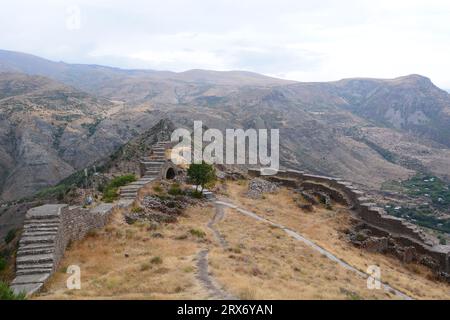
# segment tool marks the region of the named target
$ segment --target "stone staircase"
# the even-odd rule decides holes
[[[101,203],[92,208],[83,208],[79,206],[69,206],[66,204],[49,204],[33,208],[28,211],[25,217],[23,232],[20,239],[16,256],[16,277],[11,283],[11,288],[16,294],[24,292],[27,295],[31,295],[37,292],[43,286],[45,282],[55,271],[64,254],[67,245],[72,241],[77,241],[82,239],[90,230],[102,228],[107,224],[110,216],[118,205],[114,204]]]
[[[31,209],[27,214],[24,223],[23,233],[19,243],[16,260],[16,277],[11,284],[12,289],[17,293],[21,292],[32,293],[38,291],[49,277],[54,271],[57,262],[55,252],[57,246],[56,241],[61,221],[60,216],[61,209],[66,205],[46,205],[41,207]]]
[[[167,148],[170,146],[171,142],[169,141],[159,141],[152,147],[150,156],[146,157],[141,160],[141,165],[144,169],[142,177],[138,180],[124,187],[120,188],[120,198],[126,200],[133,200],[137,197],[139,189],[140,189],[147,184],[161,177],[161,171],[166,161],[165,153]]]

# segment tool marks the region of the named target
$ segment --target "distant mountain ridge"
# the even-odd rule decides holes
[[[63,62],[56,62],[41,58],[33,55],[11,51],[0,50],[0,72],[19,72],[31,75],[39,75],[55,79],[89,92],[100,87],[105,83],[123,77],[130,78],[142,78],[151,79],[157,81],[167,80],[197,83],[210,83],[226,85],[230,85],[238,82],[254,85],[269,85],[293,83],[295,81],[282,80],[261,75],[256,73],[244,71],[213,71],[196,69],[178,73],[169,71],[162,71],[135,69],[130,70],[97,65],[77,64],[71,64]]]
[[[0,50],[0,183],[3,199],[10,200],[31,194],[111,154],[130,140],[154,126],[161,119],[168,118],[177,126],[192,128],[192,120],[201,120],[209,128],[280,128],[281,162],[284,166],[345,178],[368,188],[379,188],[384,181],[407,178],[417,171],[428,171],[445,179],[450,179],[450,95],[437,87],[427,78],[415,75],[386,80],[357,78],[325,83],[302,83],[276,79],[252,73],[238,71],[222,72],[202,70],[192,70],[180,73],[164,71],[126,70],[100,66],[70,64],[54,62],[30,55]]]

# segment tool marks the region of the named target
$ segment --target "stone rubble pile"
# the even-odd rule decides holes
[[[250,181],[250,182],[248,186],[248,190],[246,194],[249,198],[256,199],[260,199],[263,195],[265,193],[273,193],[278,192],[279,188],[278,184],[265,180],[259,178],[255,178]]]
[[[427,256],[422,256],[419,254],[414,246],[406,246],[399,243],[393,238],[389,236],[381,236],[374,234],[368,226],[362,223],[347,231],[349,241],[356,246],[367,250],[371,252],[382,253],[388,253],[397,257],[405,263],[409,263],[415,261],[425,265],[434,270],[438,270],[439,266],[435,261]]]
[[[137,221],[145,221],[168,222],[166,223],[176,222],[178,216],[182,214],[187,206],[196,201],[186,196],[168,196],[162,197],[158,196],[148,195],[143,198],[141,205],[139,210],[135,210],[125,215],[125,219],[127,223],[131,224]]]

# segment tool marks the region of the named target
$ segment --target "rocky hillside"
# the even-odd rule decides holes
[[[412,132],[417,135],[421,136],[450,147],[450,103],[449,94],[433,85],[430,79],[417,75],[410,76],[385,81],[365,79],[357,79],[343,80],[336,83],[337,93],[345,99],[346,107],[353,112],[365,118],[378,124],[397,129]]]
[[[19,53],[0,51],[0,71],[21,72],[32,76],[15,73],[0,73],[0,122],[0,170],[3,199],[12,199],[31,194],[42,187],[51,185],[68,175],[114,153],[120,146],[149,129],[164,117],[172,120],[175,126],[192,127],[193,120],[201,120],[209,128],[280,128],[281,160],[284,166],[342,177],[371,189],[380,187],[385,181],[403,179],[413,175],[415,171],[428,172],[445,179],[450,179],[450,95],[433,85],[429,79],[415,75],[390,80],[368,79],[350,79],[328,83],[299,83],[275,79],[247,72],[221,72],[194,70],[180,73],[137,70],[124,70],[107,67],[58,63]]]

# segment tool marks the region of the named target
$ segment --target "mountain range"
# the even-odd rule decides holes
[[[168,118],[177,126],[192,128],[193,120],[201,120],[209,128],[280,128],[280,158],[283,166],[344,178],[367,189],[378,189],[385,181],[404,179],[419,171],[431,173],[450,181],[450,95],[437,87],[427,78],[416,74],[392,79],[376,79],[354,78],[334,82],[308,83],[283,80],[248,72],[236,71],[224,72],[201,70],[192,70],[180,73],[148,70],[127,70],[95,65],[70,64],[50,61],[28,54],[0,50],[0,177],[1,199],[8,201],[31,195],[43,188],[54,184],[76,171],[112,154],[126,143],[154,126],[161,119]]]

